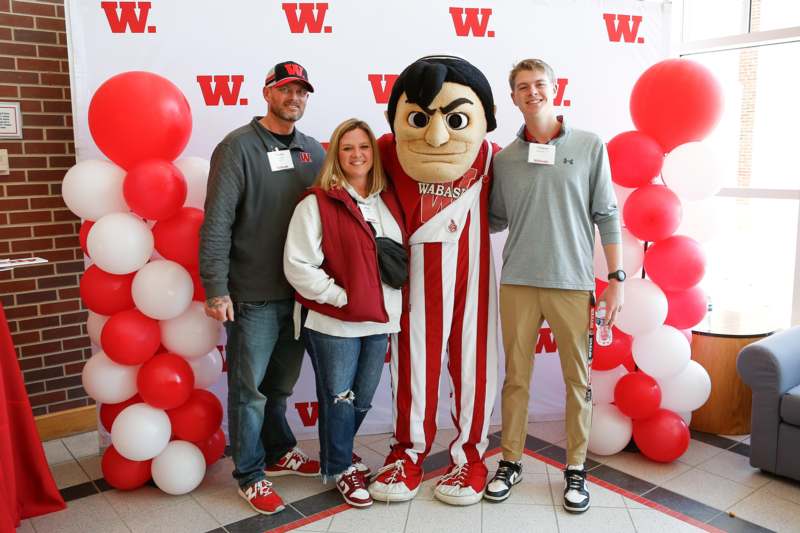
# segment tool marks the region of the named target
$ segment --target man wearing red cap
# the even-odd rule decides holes
[[[240,495],[259,513],[272,514],[285,508],[282,500],[272,489],[265,476],[297,475],[314,476],[319,475],[319,463],[310,459],[296,447],[297,442],[286,420],[286,402],[299,376],[304,350],[302,343],[294,339],[292,321],[293,291],[284,276],[282,262],[284,245],[292,212],[302,191],[312,184],[324,159],[324,152],[319,142],[297,130],[294,125],[303,115],[309,94],[314,91],[305,68],[292,60],[276,64],[267,75],[262,93],[268,105],[268,113],[229,133],[219,144],[212,155],[200,248],[200,275],[208,298],[205,304],[206,314],[225,323],[227,333],[228,407],[231,448]]]

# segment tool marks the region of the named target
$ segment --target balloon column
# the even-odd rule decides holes
[[[220,331],[219,323],[205,316],[201,302],[204,293],[199,285],[198,264],[199,228],[203,218],[202,208],[209,163],[193,156],[175,161],[190,139],[192,119],[190,107],[181,91],[167,79],[149,72],[125,72],[109,79],[96,90],[89,108],[89,126],[96,145],[112,161],[82,160],[67,172],[62,187],[65,204],[84,221],[80,234],[81,245],[92,262],[80,281],[80,294],[89,312],[87,330],[94,344],[101,348],[84,365],[82,380],[86,392],[100,404],[100,421],[113,440],[102,459],[102,471],[109,484],[121,490],[132,490],[151,480],[169,494],[184,494],[194,489],[203,479],[207,467],[222,456],[226,439],[220,427],[223,415],[221,402],[205,389],[216,382],[222,373],[222,357],[216,347]]]
[[[719,160],[703,141],[719,119],[722,108],[721,89],[707,68],[686,59],[670,59],[656,64],[643,73],[633,88],[630,100],[631,115],[637,130],[620,133],[608,143],[609,160],[623,219],[623,261],[626,272],[635,275],[643,266],[646,277],[630,278],[625,283],[625,302],[613,332],[612,345],[596,348],[593,378],[595,407],[589,449],[600,456],[620,452],[632,437],[643,454],[654,461],[671,462],[683,454],[689,446],[688,422],[692,411],[702,406],[710,396],[711,380],[703,367],[690,359],[691,328],[704,318],[707,308],[706,295],[698,285],[705,273],[705,256],[698,240],[676,232],[695,234],[692,227],[681,221],[685,212],[702,213],[712,208],[702,203],[720,190],[723,173]],[[600,293],[607,273],[600,245],[595,252],[595,269]],[[692,218],[703,223],[709,216],[696,216]],[[708,238],[705,227],[699,233]]]

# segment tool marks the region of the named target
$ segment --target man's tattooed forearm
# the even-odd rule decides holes
[[[213,297],[208,299],[206,303],[208,307],[216,309],[221,308],[226,306],[227,302],[227,299],[224,295],[219,297]]]

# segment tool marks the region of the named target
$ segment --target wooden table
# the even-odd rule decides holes
[[[699,409],[693,412],[690,427],[695,430],[722,435],[741,435],[750,433],[752,392],[750,388],[741,381],[736,369],[736,361],[739,351],[745,346],[771,334],[777,330],[768,317],[723,311],[714,311],[709,313],[702,323],[692,329],[692,358],[706,369],[711,379],[711,393],[707,402]]]

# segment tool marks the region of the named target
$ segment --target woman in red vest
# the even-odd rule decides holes
[[[351,118],[338,126],[332,135],[326,157],[316,182],[298,204],[291,220],[285,247],[284,268],[287,279],[296,290],[296,301],[308,310],[303,329],[303,337],[315,371],[319,411],[320,456],[323,479],[332,478],[347,503],[358,508],[372,505],[366,481],[369,470],[353,453],[354,438],[369,409],[381,375],[387,351],[388,335],[399,331],[403,296],[400,287],[405,281],[405,257],[402,212],[384,177],[375,138],[367,123]],[[395,259],[400,255],[400,262],[392,262],[386,257],[387,249]]]

